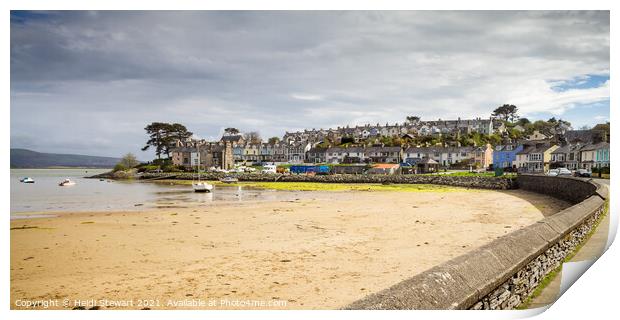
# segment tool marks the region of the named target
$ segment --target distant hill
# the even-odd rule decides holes
[[[10,164],[11,168],[38,168],[61,167],[80,167],[103,168],[111,168],[121,160],[118,158],[69,154],[58,154],[37,152],[25,149],[12,149],[10,151]]]

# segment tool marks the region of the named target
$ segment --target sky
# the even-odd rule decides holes
[[[154,156],[151,151],[139,151],[147,139],[144,127],[153,121],[182,123],[199,138],[219,139],[225,127],[235,127],[243,131],[258,131],[262,137],[281,136],[287,131],[354,125],[403,122],[407,115],[418,115],[424,120],[488,117],[497,106],[507,103],[516,105],[521,116],[534,120],[555,117],[570,121],[575,128],[609,121],[610,28],[608,11],[306,11],[103,11],[39,12],[11,11],[11,147],[46,152],[117,156],[130,152],[147,161]]]

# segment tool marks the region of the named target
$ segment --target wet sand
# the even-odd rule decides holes
[[[65,298],[73,308],[75,300],[110,299],[107,303],[132,301],[133,305],[101,307],[140,309],[146,306],[152,309],[335,309],[392,285],[449,259],[467,252],[509,232],[528,225],[569,205],[564,202],[538,194],[518,190],[492,191],[458,189],[453,192],[315,192],[316,198],[305,197],[295,200],[248,202],[191,208],[174,208],[134,212],[55,213],[56,218],[21,219],[11,221],[11,309],[25,308],[15,305],[15,301],[57,299],[62,304],[52,309],[61,309]],[[145,305],[138,302],[142,299],[152,300]],[[238,306],[235,301],[252,301]],[[201,301],[207,305],[193,306]]]

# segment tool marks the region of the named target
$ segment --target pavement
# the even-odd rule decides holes
[[[600,223],[595,232],[571,259],[570,262],[574,262],[590,260],[595,260],[603,254],[608,240],[610,217],[609,212]],[[540,295],[530,301],[528,308],[537,308],[546,306],[555,302],[559,298],[560,292],[560,288],[562,275],[560,271],[556,276],[542,291]],[[596,181],[609,186],[610,179],[592,179]]]

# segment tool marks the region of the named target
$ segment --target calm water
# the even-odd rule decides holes
[[[215,186],[213,193],[195,193],[190,185],[173,185],[166,183],[133,182],[92,179],[86,179],[82,177],[102,173],[108,170],[98,169],[11,169],[11,214],[27,212],[92,211],[125,210],[138,210],[146,208],[162,208],[200,206],[208,205],[218,202],[230,202],[268,200],[289,200],[301,196],[296,192],[250,189],[241,187],[223,186]],[[61,187],[57,184],[65,178],[69,178],[77,183],[73,186]],[[19,179],[26,176],[35,179],[35,184],[20,183]]]

